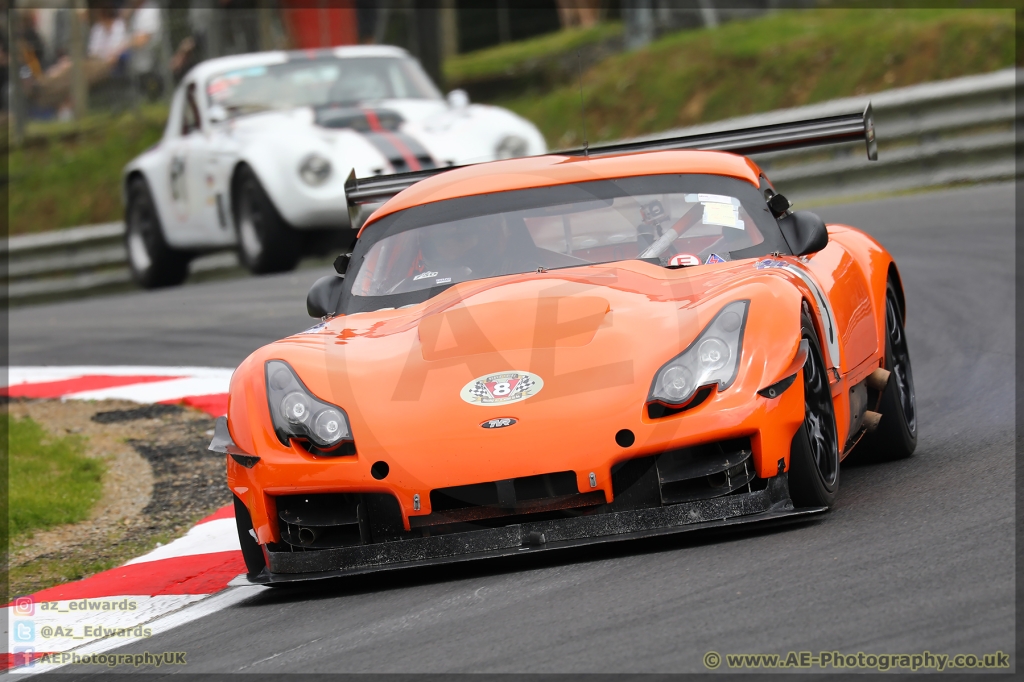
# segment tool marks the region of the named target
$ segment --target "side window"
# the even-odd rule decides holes
[[[183,107],[181,135],[186,136],[192,132],[200,129],[199,114],[196,98],[196,86],[194,82],[187,86]]]

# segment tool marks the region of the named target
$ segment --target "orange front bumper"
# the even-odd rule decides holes
[[[486,453],[472,472],[451,466],[450,462],[424,463],[415,452],[389,452],[357,442],[357,454],[338,457],[313,456],[297,443],[285,446],[267,429],[250,429],[255,445],[251,454],[260,459],[251,469],[241,465],[230,454],[227,458],[228,487],[249,509],[260,544],[280,542],[275,496],[306,493],[387,493],[397,498],[407,531],[410,517],[430,515],[430,490],[538,474],[575,471],[579,493],[603,492],[606,502],[613,501],[612,467],[625,460],[659,454],[670,450],[749,436],[757,477],[767,479],[789,469],[790,442],[805,416],[802,383],[799,379],[780,396],[769,400],[739,386],[712,396],[698,407],[667,418],[650,419],[644,410],[635,410],[610,425],[559,418],[564,426],[557,444],[540,441],[517,461],[486,462]],[[635,435],[635,442],[627,448],[615,443],[614,434],[625,427]],[[380,460],[389,463],[390,473],[381,481],[371,475],[371,466]],[[255,418],[260,407],[265,411],[265,404],[247,410]]]

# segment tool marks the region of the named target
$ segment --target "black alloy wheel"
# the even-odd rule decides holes
[[[789,482],[791,498],[797,507],[830,507],[834,502],[839,485],[840,461],[834,408],[828,376],[820,346],[812,321],[805,312],[801,319],[801,337],[808,341],[809,351],[802,371],[805,403],[805,417],[791,444]]]
[[[172,248],[166,243],[158,214],[146,181],[139,176],[129,182],[126,215],[125,243],[131,275],[138,285],[147,289],[180,285],[188,276],[192,254]]]

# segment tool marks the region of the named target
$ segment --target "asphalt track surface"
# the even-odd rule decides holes
[[[424,570],[270,591],[168,633],[122,648],[121,652],[187,651],[187,672],[700,672],[704,653],[784,653],[793,650],[882,653],[1015,651],[1014,483],[1014,187],[1008,184],[820,208],[826,220],[857,225],[876,236],[894,253],[903,276],[909,312],[908,331],[918,399],[920,438],[915,457],[895,464],[844,465],[836,508],[816,522],[769,531],[627,544],[541,558]],[[14,310],[10,312],[11,364],[150,364],[231,365],[262,344],[305,327],[304,293],[317,271],[203,284],[157,293],[140,293]]]

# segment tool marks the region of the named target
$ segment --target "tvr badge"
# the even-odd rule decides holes
[[[485,421],[480,424],[481,427],[487,429],[497,429],[515,425],[518,420],[514,418],[498,418]]]

